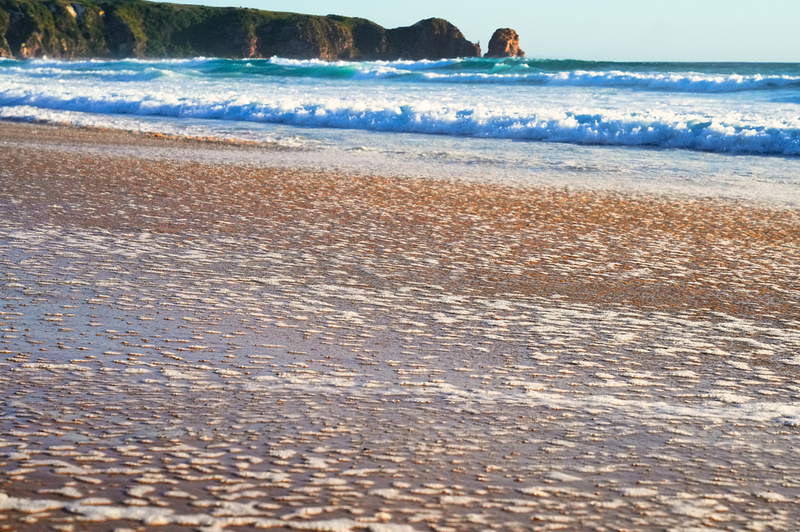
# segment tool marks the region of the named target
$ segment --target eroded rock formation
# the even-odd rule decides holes
[[[427,59],[433,60],[456,57],[480,57],[480,47],[467,40],[458,28],[444,19],[432,18],[418,22],[412,26],[393,29],[387,31],[389,46],[388,55],[393,58],[414,60]]]
[[[488,50],[485,57],[492,58],[519,57],[525,57],[525,52],[519,48],[519,36],[516,31],[510,28],[500,28],[495,31],[491,38],[488,46]]]

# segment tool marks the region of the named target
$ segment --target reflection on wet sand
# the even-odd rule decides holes
[[[112,155],[115,143],[189,151],[198,143],[58,128],[59,142],[43,142],[54,129],[10,124],[3,134],[16,140],[13,149],[0,144],[0,398],[0,527],[10,530],[160,529],[449,530],[513,529],[640,530],[703,526],[707,529],[787,529],[798,521],[800,463],[794,451],[800,419],[798,250],[800,217],[795,211],[699,200],[332,174]],[[108,157],[58,147],[88,140],[110,147]],[[247,147],[208,144],[232,158]]]

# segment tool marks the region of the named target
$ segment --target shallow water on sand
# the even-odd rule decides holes
[[[728,198],[793,206],[800,206],[800,123],[797,110],[800,99],[800,70],[793,64],[725,63],[624,63],[519,59],[460,59],[436,61],[342,62],[197,58],[183,61],[76,61],[0,59],[0,119],[71,124],[133,131],[267,142],[292,151],[292,157],[276,156],[285,165],[393,175],[454,178],[530,186],[559,186]]]
[[[792,449],[800,414],[796,376],[798,331],[722,315],[694,316],[620,308],[606,309],[550,298],[459,294],[420,282],[380,288],[371,273],[342,273],[354,265],[339,255],[321,261],[295,251],[274,251],[222,235],[186,237],[54,228],[15,229],[4,227],[3,385],[6,402],[2,438],[6,497],[0,503],[14,527],[39,523],[136,522],[147,525],[382,530],[380,524],[503,528],[563,526],[586,529],[641,528],[698,524],[791,526],[800,491]]]
[[[788,529],[798,520],[799,463],[794,450],[800,418],[798,299],[796,213],[752,210],[724,204],[652,199],[650,203],[593,194],[541,193],[404,179],[367,178],[198,164],[155,158],[122,159],[69,149],[37,163],[37,150],[5,149],[0,227],[0,376],[3,406],[0,430],[0,524],[14,530],[118,528],[230,530],[260,528],[319,530],[660,529]]]
[[[231,153],[201,149],[180,152],[189,160],[353,173],[470,181],[528,187],[535,186],[558,187],[582,190],[609,190],[632,194],[664,194],[718,198],[794,208],[800,206],[800,161],[797,157],[738,155],[645,147],[592,146],[499,139],[302,127],[244,122],[183,118],[179,121],[150,116],[115,116],[49,111],[44,118],[48,121],[94,127],[111,127],[125,131],[267,143],[279,149]],[[147,158],[158,157],[158,149],[117,146],[120,154]],[[31,114],[24,111],[15,114],[0,108],[0,116],[6,116],[41,119],[41,111]],[[182,157],[171,152],[167,157]],[[80,152],[89,148],[82,144]]]

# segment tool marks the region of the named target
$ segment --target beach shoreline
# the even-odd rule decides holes
[[[82,530],[93,524],[164,530],[260,528],[330,530],[638,529],[689,527],[791,526],[800,514],[799,462],[793,451],[800,419],[800,390],[796,385],[800,339],[800,211],[727,200],[371,175],[236,162],[239,154],[257,152],[264,162],[275,147],[3,121],[0,125],[0,253],[3,274],[0,376],[5,409],[0,430],[0,528]],[[191,158],[195,152],[224,151],[224,161]]]
[[[415,232],[418,239],[430,238],[420,220],[444,227],[452,233],[429,243],[445,254],[464,237],[478,234],[461,218],[472,217],[486,221],[478,225],[500,240],[520,239],[514,245],[523,249],[505,255],[507,268],[538,261],[535,253],[557,256],[556,248],[586,234],[612,245],[615,258],[608,249],[570,249],[573,263],[593,261],[592,253],[602,252],[610,261],[624,263],[614,272],[575,271],[570,276],[579,280],[578,287],[562,287],[578,297],[583,288],[591,303],[630,304],[659,308],[680,307],[690,309],[737,294],[742,299],[726,308],[757,315],[779,304],[797,281],[792,266],[794,248],[800,238],[800,213],[792,208],[758,205],[728,199],[683,197],[666,194],[626,194],[615,191],[511,186],[490,183],[444,182],[422,178],[333,173],[306,168],[290,169],[235,163],[237,153],[256,152],[268,156],[274,145],[66,126],[9,123],[0,133],[0,144],[25,139],[5,153],[22,159],[6,161],[7,168],[26,168],[42,147],[55,151],[40,162],[39,176],[49,176],[62,161],[75,166],[67,180],[54,179],[47,193],[47,202],[61,198],[68,207],[71,194],[92,180],[86,194],[93,194],[92,186],[111,187],[112,202],[119,189],[146,205],[157,193],[163,203],[154,202],[154,209],[177,209],[182,203],[203,202],[202,187],[214,186],[215,198],[183,220],[187,230],[238,232],[259,231],[256,221],[267,220],[278,211],[290,226],[294,215],[304,223],[318,216],[329,217],[331,225],[373,216],[387,223],[378,233]],[[56,208],[47,213],[35,209],[37,224],[50,217],[55,225],[158,231],[161,226],[176,226],[169,231],[180,232],[181,226],[167,216],[143,216],[135,208],[112,211],[110,204],[102,217],[95,215],[91,219]],[[784,248],[775,265],[759,264],[766,284],[780,286],[770,300],[750,301],[749,293],[771,294],[769,286],[751,287],[757,279],[732,279],[746,268],[758,275],[752,262],[761,259],[763,251]],[[560,277],[557,267],[531,272],[542,284],[530,287],[527,293],[559,293],[548,281]],[[180,152],[199,150],[222,150],[230,154],[221,163],[189,162]],[[25,179],[38,175],[30,172],[8,180],[5,198],[16,198]],[[155,155],[114,157],[113,151],[116,146],[154,149]],[[295,211],[296,203],[271,202],[274,191],[291,195],[305,207]],[[785,300],[778,314],[796,317],[795,300]],[[498,283],[497,291],[513,291],[510,286],[524,286],[518,274],[508,283]],[[725,286],[714,288],[722,279],[704,279],[706,263],[725,280]],[[251,193],[237,199],[238,190],[263,187],[262,195],[254,202]],[[609,283],[596,298],[581,279],[588,279],[590,285]],[[624,271],[660,267],[650,275],[626,275]],[[655,304],[636,302],[636,291],[645,291]],[[337,204],[344,201],[358,203],[349,215]],[[125,180],[124,167],[138,170],[134,179]],[[688,292],[704,293],[704,299],[694,299]],[[668,280],[653,293],[647,288]],[[536,232],[544,229],[548,237],[538,238]],[[692,285],[691,290],[680,291],[680,284]],[[308,207],[311,203],[321,208],[319,214]],[[661,273],[678,273],[673,280]],[[553,264],[565,263],[565,257],[559,257]],[[696,275],[690,280],[680,273]],[[695,262],[690,257],[706,255]],[[234,187],[232,179],[243,179]],[[634,284],[629,291],[622,284]],[[488,270],[481,279],[488,281]]]

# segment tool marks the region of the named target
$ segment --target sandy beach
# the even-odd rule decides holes
[[[269,167],[270,146],[2,122],[0,139],[0,530],[369,530],[380,532],[423,530],[788,530],[800,520],[800,383],[800,211],[717,199],[364,175]]]

